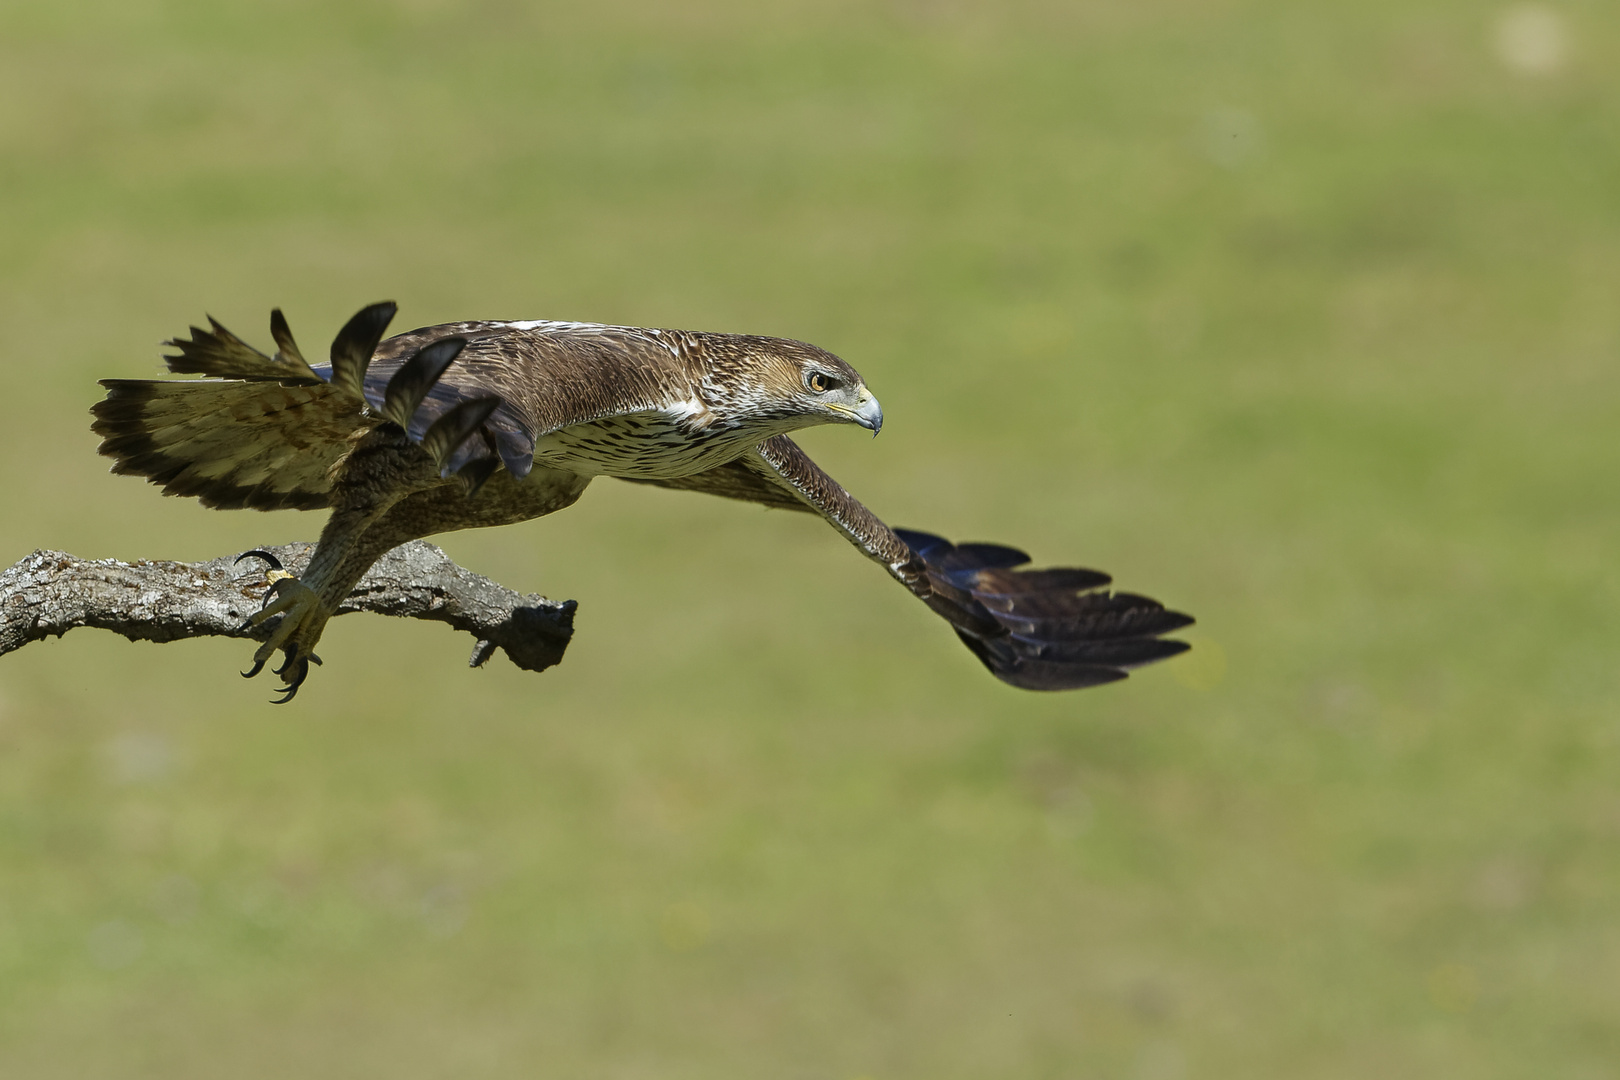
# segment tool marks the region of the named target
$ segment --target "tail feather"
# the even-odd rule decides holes
[[[115,460],[113,472],[143,476],[163,487],[165,494],[198,497],[205,505],[225,509],[315,509],[327,506],[331,469],[348,450],[350,437],[363,423],[358,405],[326,384],[300,385],[267,380],[196,381],[102,380],[108,396],[93,407],[93,430],[104,438],[99,451]]]

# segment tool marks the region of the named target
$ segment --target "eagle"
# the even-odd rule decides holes
[[[383,338],[398,306],[384,301],[360,309],[335,336],[327,363],[306,362],[279,308],[270,315],[273,356],[251,347],[215,320],[169,342],[168,369],[190,380],[107,379],[91,425],[115,473],[145,477],[167,495],[190,496],[215,509],[329,509],[315,552],[300,576],[273,571],[264,604],[247,622],[268,632],[244,677],[256,676],[280,650],[278,704],[291,700],[307,677],[326,622],[376,559],[399,544],[438,533],[521,522],[565,509],[600,475],[816,514],[942,618],[997,679],[1028,690],[1071,690],[1124,679],[1129,669],[1184,652],[1186,642],[1161,637],[1194,621],[1144,596],[1107,590],[1109,575],[1081,568],[1030,569],[1024,551],[994,543],[953,543],[929,533],[889,527],[815,464],[788,436],[799,428],[848,423],[879,433],[884,412],[860,375],[844,360],[816,346],[784,338],[544,320],[451,322]]]

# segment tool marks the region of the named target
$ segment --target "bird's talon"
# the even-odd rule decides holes
[[[290,574],[278,573],[267,594],[265,606],[249,620],[249,626],[259,626],[279,615],[280,620],[254,654],[254,666],[243,676],[250,677],[259,673],[279,650],[286,658],[274,671],[284,682],[277,692],[283,695],[274,702],[281,705],[291,700],[308,675],[311,663],[320,664],[320,659],[309,652],[309,646],[318,641],[328,617],[327,610],[315,592]]]
[[[309,667],[308,658],[289,654],[288,660],[277,673],[283,677],[285,684],[279,689],[284,696],[272,703],[284,704],[292,700],[308,675]]]
[[[249,558],[259,558],[268,564],[271,571],[278,571],[283,569],[283,565],[277,557],[270,552],[260,549],[254,549],[241,554],[233,562],[234,566]]]

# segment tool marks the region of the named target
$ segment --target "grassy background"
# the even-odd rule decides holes
[[[313,347],[365,301],[398,298],[404,327],[464,317],[553,317],[770,333],[817,341],[858,366],[888,411],[882,440],[823,429],[804,442],[890,522],[1025,545],[1040,559],[1093,565],[1199,616],[1194,654],[1105,690],[1035,697],[996,684],[933,618],[813,520],[603,481],[563,516],[445,540],[452,556],[514,587],[581,599],[578,639],[557,671],[463,670],[465,643],[437,627],[343,618],[296,705],[271,710],[239,643],[136,645],[86,630],[0,662],[0,1074],[23,1077],[1129,1078],[1614,1076],[1620,1042],[1620,724],[1616,721],[1620,439],[1620,14],[1595,0],[1559,4],[1568,54],[1539,75],[1503,61],[1503,7],[1460,0],[1083,2],[610,0],[586,6],[440,1],[84,2],[0,7],[0,563],[44,545],[91,556],[194,558],[315,535],[317,516],[212,513],[107,472],[87,425],[95,378],[155,372],[158,342],[209,312],[257,342],[274,304]]]

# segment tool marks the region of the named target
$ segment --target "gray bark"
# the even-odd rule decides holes
[[[105,628],[132,640],[163,642],[209,635],[264,640],[278,620],[259,627],[244,626],[246,619],[260,607],[268,582],[265,563],[253,558],[235,564],[233,555],[199,563],[152,561],[84,560],[63,552],[38,550],[0,573],[0,655],[80,626]],[[339,615],[359,611],[444,622],[477,638],[469,665],[480,666],[500,647],[518,667],[537,672],[559,663],[573,632],[574,601],[555,602],[538,595],[522,595],[458,566],[434,545],[418,539],[388,552],[368,571],[338,611]],[[277,557],[289,572],[298,573],[313,553],[314,544],[302,543],[262,549]]]

